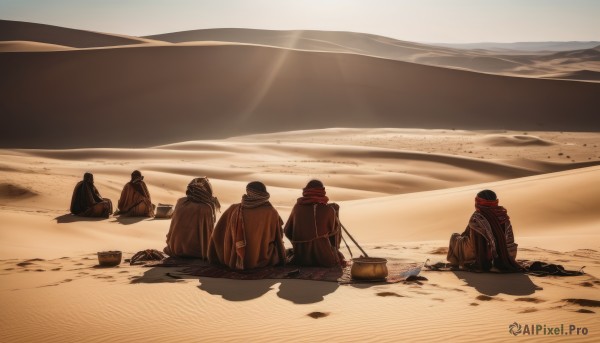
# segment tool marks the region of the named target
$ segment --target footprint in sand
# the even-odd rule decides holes
[[[585,307],[600,307],[600,301],[596,300],[585,299],[573,298],[569,298],[567,299],[563,299],[563,301],[573,304],[579,305]]]
[[[312,312],[306,315],[308,316],[315,319],[323,318],[328,316],[331,314],[328,312],[321,312],[315,311],[317,312]]]
[[[63,268],[62,267],[59,267],[51,269],[51,271],[59,271]]]
[[[580,286],[587,287],[594,287],[594,284],[590,282],[583,282],[579,284]]]
[[[573,311],[579,313],[594,314],[595,312],[591,310],[585,309],[579,309],[575,311]]]
[[[482,294],[482,295],[477,296],[476,299],[482,301],[489,301],[496,300],[501,301],[504,299],[498,298],[497,298],[485,295]]]
[[[397,293],[393,292],[379,292],[375,294],[378,296],[383,297],[395,296],[393,297],[405,297]]]
[[[473,306],[479,306],[479,304],[477,303],[471,303],[468,305]]]
[[[546,301],[538,298],[530,297],[523,297],[521,298],[516,298],[515,301],[520,301],[524,302],[537,303],[535,304],[544,302]]]
[[[526,308],[522,310],[517,313],[531,313],[536,312],[539,310],[535,308]]]
[[[448,247],[439,247],[433,250],[429,251],[429,254],[440,255],[447,255],[448,253]]]

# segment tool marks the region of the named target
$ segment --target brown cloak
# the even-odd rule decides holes
[[[207,255],[208,247],[214,224],[213,215],[213,209],[208,204],[195,202],[191,200],[187,197],[183,197],[177,201],[173,214],[169,231],[166,237],[167,246],[162,250],[169,256],[198,258],[207,259]]]
[[[150,194],[144,181],[137,181],[135,182],[128,182],[123,189],[118,203],[119,213],[123,215],[141,217],[154,217],[154,208],[152,204]]]
[[[293,209],[287,222],[284,229],[286,237],[292,242],[293,248],[293,254],[291,260],[291,264],[306,266],[318,266],[329,267],[340,265],[344,260],[344,256],[339,250],[341,238],[341,227],[338,218],[339,205],[335,204],[296,204]]]
[[[269,266],[280,265],[285,262],[285,249],[282,238],[282,221],[277,211],[269,203],[253,208],[242,208],[242,204],[234,204],[225,211],[219,220],[213,232],[208,252],[209,262],[217,264],[221,264],[233,269],[250,269]],[[245,246],[238,241],[236,246],[235,236],[243,221],[243,235],[245,239]],[[239,251],[243,251],[243,258],[239,256]]]
[[[102,198],[94,184],[85,180],[77,183],[74,189],[70,209],[71,213],[79,216],[90,217],[108,217],[113,211],[111,199]]]

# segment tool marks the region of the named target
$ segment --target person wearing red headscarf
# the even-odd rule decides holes
[[[303,190],[303,196],[298,199],[284,228],[284,233],[294,247],[289,257],[291,264],[303,266],[316,266],[331,267],[344,264],[344,255],[340,252],[341,226],[339,219],[339,205],[329,202],[323,183],[318,180],[311,180]]]
[[[475,202],[475,211],[471,217],[465,231],[461,234],[455,233],[451,236],[447,258],[451,265],[458,267],[482,271],[488,271],[493,267],[501,271],[518,271],[522,269],[516,261],[517,245],[514,241],[514,236],[510,219],[505,208],[498,205],[499,201],[495,193],[490,190],[483,190],[476,195]]]

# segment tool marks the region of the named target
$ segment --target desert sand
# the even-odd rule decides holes
[[[366,48],[350,50],[337,33],[303,36],[301,46],[285,46],[251,31],[231,30],[230,39],[179,35],[140,38],[0,20],[0,60],[3,125],[0,129],[0,332],[1,342],[202,341],[352,341],[369,342],[514,341],[509,324],[586,327],[587,335],[563,337],[575,341],[599,341],[600,267],[600,133],[598,83],[480,73],[381,56]],[[246,281],[187,276],[172,268],[145,268],[124,263],[114,268],[97,268],[96,251],[121,250],[127,258],[140,249],[163,249],[170,220],[135,218],[84,219],[68,215],[71,192],[86,170],[94,173],[99,193],[115,202],[134,169],[142,170],[155,203],[175,203],[193,177],[208,176],[223,207],[239,201],[249,180],[265,181],[273,204],[285,221],[305,182],[317,177],[324,182],[331,201],[341,204],[340,219],[370,255],[403,262],[444,261],[450,234],[464,231],[477,191],[487,188],[495,190],[512,218],[520,259],[543,260],[577,270],[585,266],[586,276],[554,277],[422,271],[427,280],[419,284],[343,284],[297,280]],[[526,336],[527,341],[549,341],[550,336]],[[434,49],[423,44],[404,42],[412,48]],[[384,37],[354,34],[380,43]],[[436,47],[437,51],[458,54],[458,49]]]

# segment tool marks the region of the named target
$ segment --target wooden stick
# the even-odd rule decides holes
[[[362,248],[358,243],[352,236],[340,221],[340,224],[342,228],[344,231],[364,255],[364,257],[369,257],[368,255]]]

